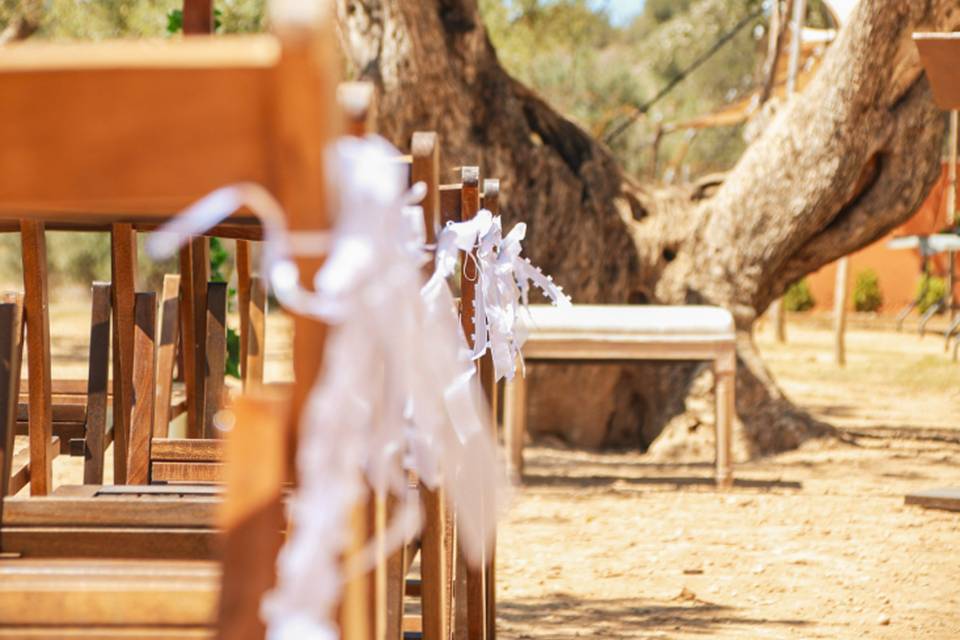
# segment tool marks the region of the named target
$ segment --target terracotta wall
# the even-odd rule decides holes
[[[861,271],[870,268],[877,272],[884,303],[881,314],[895,314],[915,297],[923,262],[917,250],[893,250],[886,247],[887,243],[892,237],[906,235],[924,235],[941,231],[946,225],[946,189],[948,164],[944,162],[941,177],[914,216],[888,236],[850,256],[850,278],[849,289],[852,303],[853,284]],[[807,282],[814,298],[816,310],[832,310],[836,267],[833,262],[807,277]],[[931,268],[934,274],[945,278],[948,270],[947,254],[939,254],[931,259]],[[960,282],[954,291],[955,300],[960,298]],[[960,281],[960,264],[954,268]]]

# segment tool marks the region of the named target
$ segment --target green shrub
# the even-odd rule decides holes
[[[883,304],[883,298],[879,283],[879,279],[877,273],[872,269],[868,268],[858,273],[855,282],[853,294],[853,299],[854,309],[859,312],[874,312],[880,309]]]
[[[805,279],[794,283],[786,291],[783,298],[784,309],[791,312],[801,312],[809,310],[815,305],[815,301]]]
[[[918,284],[917,291],[918,308],[921,314],[926,312],[929,308],[944,298],[947,292],[947,285],[944,279],[925,273],[921,278]]]

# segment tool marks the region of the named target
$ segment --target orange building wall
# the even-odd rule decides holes
[[[855,253],[850,255],[849,283],[848,287],[851,309],[853,287],[858,274],[869,267],[876,271],[884,301],[880,313],[893,315],[915,298],[922,267],[922,260],[918,250],[894,250],[887,247],[888,242],[892,237],[908,235],[925,235],[935,233],[947,227],[946,210],[946,191],[948,163],[944,162],[941,176],[928,197],[915,214],[906,223],[895,229],[893,233]],[[836,264],[832,262],[806,278],[815,302],[815,310],[830,310],[833,306]],[[948,255],[944,253],[931,257],[931,270],[935,275],[945,278],[948,271]],[[960,282],[953,292],[955,300],[960,294]],[[954,267],[960,281],[960,268]]]

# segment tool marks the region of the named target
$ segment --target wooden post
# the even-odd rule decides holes
[[[733,425],[736,413],[735,398],[736,370],[736,347],[732,345],[729,351],[716,359],[715,364],[716,388],[715,392],[716,406],[716,480],[718,488],[725,489],[732,487],[733,483],[732,458],[732,441]]]
[[[203,430],[203,438],[217,438],[219,434],[214,425],[214,416],[221,409],[223,402],[226,354],[226,312],[227,284],[222,282],[213,282],[208,285],[206,305],[207,313],[205,347],[204,351],[205,387]]]
[[[420,482],[420,495],[425,515],[425,522],[421,537],[421,570],[422,632],[425,640],[447,640],[449,636],[449,625],[451,614],[451,600],[447,582],[453,574],[453,568],[448,559],[454,541],[448,536],[446,523],[449,516],[445,502],[445,496],[441,486],[433,491]],[[427,243],[435,242],[440,213],[439,188],[439,144],[437,134],[430,132],[415,132],[412,138],[411,151],[412,155],[411,182],[423,182],[427,187],[427,193],[422,202]],[[389,562],[391,566],[403,560],[399,552]],[[396,637],[395,628],[390,626],[391,637]],[[402,570],[399,589],[403,590]]]
[[[466,568],[466,601],[465,606],[467,637],[479,639],[485,637],[485,600],[484,573],[482,568],[474,568],[466,565],[461,553],[457,562]],[[473,347],[473,338],[475,330],[473,311],[477,292],[475,287],[479,276],[474,260],[464,258],[461,281],[461,323],[469,346]],[[467,166],[462,168],[461,214],[463,221],[471,220],[480,209],[479,168]],[[463,603],[457,603],[457,610],[461,609]]]
[[[108,443],[105,437],[109,370],[111,287],[109,283],[95,282],[92,286],[92,299],[90,341],[90,361],[88,367],[86,419],[85,438],[84,484],[102,484],[105,447]]]
[[[136,293],[135,302],[135,320],[133,384],[134,398],[130,423],[130,432],[127,467],[127,483],[141,485],[150,484],[150,450],[153,432],[154,415],[156,359],[155,339],[156,333],[156,294],[152,292]]]
[[[41,222],[22,220],[20,224],[23,260],[24,290],[24,312],[26,316],[29,402],[28,414],[30,450],[30,477],[31,495],[47,495],[52,489],[52,462],[49,443],[52,437],[52,386],[48,300],[47,261],[44,224]]]
[[[16,417],[19,395],[23,333],[23,297],[18,295],[0,303],[0,525],[2,525],[4,497],[10,493],[10,485],[14,452]],[[0,543],[0,551],[4,550]]]
[[[294,376],[288,416],[275,416],[275,410],[264,405],[259,417],[269,420],[270,429],[257,429],[261,444],[245,448],[246,460],[257,460],[263,453],[276,451],[279,464],[243,467],[230,477],[231,504],[224,510],[223,571],[219,619],[219,637],[224,640],[260,640],[266,631],[258,613],[262,595],[275,584],[276,557],[282,542],[282,481],[295,478],[295,458],[299,421],[302,408],[321,366],[326,329],[322,322],[296,315],[292,348]],[[270,188],[286,211],[288,226],[293,231],[321,230],[327,227],[324,158],[327,142],[333,138],[337,125],[334,108],[335,55],[332,50],[332,25],[313,26],[276,24],[281,43],[280,58],[272,73],[272,101],[268,106],[269,121],[267,129],[273,173]],[[365,580],[355,580],[345,586],[340,618],[343,640],[369,638]],[[305,286],[312,286],[312,277],[323,262],[319,257],[297,257]],[[231,444],[239,444],[240,431],[258,426],[245,405],[230,436]],[[252,482],[258,487],[253,500],[244,499]],[[352,537],[365,536],[366,531],[352,530]]]
[[[136,269],[136,248],[135,233],[131,224],[113,224],[111,228],[112,262],[113,341],[114,353],[113,383],[114,483],[121,484],[127,483],[127,470],[130,418],[133,405],[134,313]]]
[[[240,339],[240,361],[239,366],[241,378],[245,390],[247,382],[247,361],[250,337],[250,312],[252,279],[252,268],[249,241],[243,240],[235,240],[235,262],[237,274],[237,292]]]
[[[261,278],[255,276],[250,278],[250,297],[247,307],[247,318],[246,322],[247,332],[246,349],[242,358],[244,363],[243,378],[244,390],[251,390],[262,386],[264,379],[265,349],[265,338],[267,303],[266,289]]]
[[[496,640],[495,577],[496,536],[489,554],[485,559],[483,580],[484,586],[485,640]],[[480,370],[483,387],[490,409],[491,427],[491,436],[496,447],[498,437],[498,392],[496,380],[496,374],[491,353],[488,351],[480,361]],[[495,215],[500,215],[499,203],[500,183],[498,179],[485,179],[483,183],[483,207]],[[492,505],[484,505],[487,512],[487,517],[492,518],[494,513]]]
[[[845,343],[845,335],[848,301],[849,257],[843,256],[837,263],[837,268],[835,280],[833,320],[834,328],[834,355],[835,363],[840,366],[845,366],[846,362]]]
[[[175,274],[166,274],[163,280],[159,314],[159,334],[157,344],[157,389],[154,426],[154,437],[164,438],[168,436],[171,410],[173,376],[179,333],[179,293],[181,277]]]
[[[182,9],[183,15],[182,28],[185,35],[213,33],[214,25],[213,4],[212,0],[184,0]]]

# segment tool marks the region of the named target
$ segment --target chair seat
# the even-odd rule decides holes
[[[219,587],[220,569],[218,563],[209,561],[49,560],[0,560],[0,636],[4,626],[13,625],[21,630],[81,626],[105,626],[115,630],[119,627],[204,627],[212,624],[215,619]]]
[[[520,313],[521,324],[528,332],[530,341],[564,338],[594,339],[615,338],[619,340],[644,341],[685,341],[697,339],[726,341],[735,339],[734,319],[728,310],[719,307],[705,306],[604,305],[575,305],[570,308],[560,308],[549,305],[530,305],[528,313]]]

